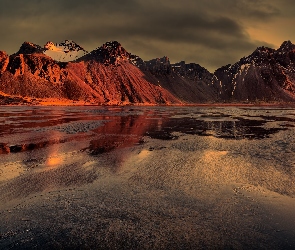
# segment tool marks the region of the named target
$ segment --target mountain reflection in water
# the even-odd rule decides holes
[[[177,107],[68,107],[8,107],[0,109],[0,133],[1,137],[0,144],[0,154],[17,153],[45,148],[58,144],[70,143],[83,141],[89,145],[85,148],[92,155],[98,155],[119,148],[128,147],[143,142],[143,136],[164,140],[176,140],[180,134],[187,134],[201,136],[212,136],[217,138],[238,140],[243,139],[264,139],[282,130],[286,130],[294,126],[294,119],[289,116],[267,116],[263,110],[256,116],[248,116],[242,109],[234,108],[223,108]],[[274,122],[279,122],[271,126],[266,125]]]
[[[151,137],[158,139],[176,139],[177,137],[172,135],[173,132],[178,132],[186,134],[196,135],[203,136],[213,136],[217,138],[232,139],[261,139],[269,137],[270,135],[286,129],[281,127],[269,128],[262,127],[268,122],[264,120],[249,120],[239,117],[234,120],[230,121],[226,120],[218,121],[207,121],[184,117],[185,118],[169,118],[164,121],[164,125],[161,129],[148,131],[145,134]]]

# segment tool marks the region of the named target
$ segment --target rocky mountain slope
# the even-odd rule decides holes
[[[19,98],[33,98],[30,103],[34,103],[34,98],[53,98],[62,100],[79,101],[91,104],[119,105],[124,104],[170,104],[240,102],[295,102],[295,45],[289,41],[284,42],[278,50],[264,47],[257,48],[251,55],[241,58],[237,63],[219,68],[213,74],[198,64],[192,63],[187,64],[183,61],[178,63],[171,63],[168,57],[159,58],[148,61],[144,61],[139,57],[128,52],[116,41],[108,42],[89,53],[73,41],[68,40],[58,44],[48,42],[44,47],[28,42],[23,43],[18,52],[10,56],[4,52],[0,50],[0,88],[2,99],[12,103]],[[29,99],[21,99],[23,104]]]
[[[264,101],[268,102],[273,101],[295,102],[295,45],[289,41],[285,41],[277,50],[265,47],[259,47],[250,55],[241,59],[236,63],[232,65],[228,65],[220,68],[215,71],[212,81],[212,85],[217,89],[218,95],[218,101],[235,101],[239,102],[244,101],[254,102],[255,101]]]
[[[62,98],[96,104],[127,104],[131,103],[152,104],[180,104],[179,100],[166,90],[147,81],[140,69],[132,64],[127,57],[128,53],[118,42],[110,42],[95,50],[88,54],[80,60],[71,62],[63,62],[55,60],[47,55],[40,46],[30,43],[24,43],[18,52],[10,56],[3,52],[0,53],[0,90],[7,94],[38,98]]]
[[[192,63],[187,64],[183,61],[175,64],[171,64],[168,57],[163,57],[140,63],[139,68],[144,72],[146,79],[154,84],[162,87],[166,89],[178,98],[184,102],[189,103],[201,103],[214,102],[217,98],[217,92],[210,83],[213,76],[208,70],[202,67],[198,64]]]

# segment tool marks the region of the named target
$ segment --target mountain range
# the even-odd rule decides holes
[[[0,50],[0,104],[37,104],[45,100],[51,100],[55,103],[77,103],[101,105],[114,105],[137,104],[147,105],[162,104],[169,105],[207,103],[222,103],[261,102],[290,103],[295,102],[295,45],[288,41],[283,42],[279,49],[275,49],[264,47],[258,47],[251,55],[241,58],[238,62],[224,66],[211,73],[199,64],[193,63],[188,64],[183,61],[172,64],[168,57],[157,58],[146,62],[138,56],[132,54],[125,50],[119,42],[114,41],[106,43],[91,52],[87,51],[70,39],[60,43],[47,42],[43,47],[29,42],[24,42],[16,53],[10,55]]]

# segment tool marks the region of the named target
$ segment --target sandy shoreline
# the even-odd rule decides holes
[[[264,140],[234,139],[225,140],[211,136],[200,136],[174,132],[175,139],[159,140],[144,135],[140,144],[120,147],[105,153],[90,154],[85,151],[84,141],[67,143],[49,146],[46,150],[55,151],[46,160],[42,160],[21,161],[17,164],[25,164],[26,168],[10,164],[12,158],[21,156],[9,154],[2,159],[7,159],[6,168],[2,167],[0,171],[7,171],[6,179],[0,180],[0,243],[1,249],[29,249],[33,248],[52,249],[234,249],[295,249],[295,187],[294,154],[294,131],[290,129],[281,131]],[[18,176],[8,175],[16,170],[23,170]]]

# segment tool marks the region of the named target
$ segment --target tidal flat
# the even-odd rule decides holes
[[[0,249],[295,249],[295,108],[267,106],[260,107],[174,106],[141,107],[137,106],[112,107],[78,106],[67,107],[24,106],[1,106],[0,114]]]

